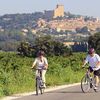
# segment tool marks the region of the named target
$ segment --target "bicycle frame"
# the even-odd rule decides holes
[[[95,76],[93,76],[95,75],[91,76],[89,71],[87,71],[86,75],[89,80],[90,84],[91,85],[93,85],[89,87],[92,88],[93,87],[94,89],[95,85]],[[93,72],[92,71],[92,73],[93,73]]]
[[[37,74],[36,78],[42,78],[42,69],[36,69],[38,72],[38,76]]]
[[[39,93],[39,89],[42,95],[44,91],[43,84],[44,86],[42,79],[42,73],[43,69],[37,69],[38,73],[38,75],[36,77],[36,95],[40,94]]]

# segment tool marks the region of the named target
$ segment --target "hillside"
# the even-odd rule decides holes
[[[28,42],[33,43],[36,37],[39,37],[45,35],[50,35],[54,38],[59,41],[65,42],[70,41],[87,41],[89,36],[93,33],[100,31],[100,28],[98,27],[100,23],[99,22],[96,18],[84,16],[72,14],[68,12],[66,13],[65,11],[65,16],[63,17],[51,18],[46,16],[45,13],[41,12],[34,12],[36,13],[26,14],[8,14],[1,16],[0,17],[0,50],[7,51],[16,51],[19,44],[24,41]],[[91,29],[91,30],[89,29],[90,27]]]

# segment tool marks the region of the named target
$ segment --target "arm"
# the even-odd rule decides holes
[[[96,66],[94,67],[96,67],[100,66],[100,56],[98,55],[96,55],[97,61]]]
[[[45,68],[48,69],[48,64],[45,64]]]
[[[88,62],[84,60],[82,66],[82,67],[86,67],[85,66],[87,63]]]
[[[100,62],[99,60],[96,64],[96,67],[100,66]]]
[[[88,57],[86,57],[86,58],[83,62],[82,67],[86,67],[85,66],[88,62]]]
[[[45,58],[44,62],[45,60],[45,66],[44,66],[47,70],[48,68],[48,62],[46,58]]]
[[[34,68],[35,64],[36,66],[37,60],[36,58],[35,61],[33,63],[31,68]]]

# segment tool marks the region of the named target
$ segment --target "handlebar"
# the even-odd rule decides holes
[[[48,70],[45,68],[33,68],[31,69],[40,70]]]
[[[36,68],[36,70],[41,70],[39,71],[44,70],[48,70],[45,68],[40,68],[42,69]]]

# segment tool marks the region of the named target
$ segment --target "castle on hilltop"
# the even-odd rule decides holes
[[[54,9],[54,14],[53,18],[62,17],[64,17],[64,6],[62,5],[57,5],[55,11]]]
[[[53,10],[45,11],[45,16],[48,17],[55,18],[60,17],[64,17],[64,5],[57,5],[55,9]]]
[[[100,30],[100,20],[97,18],[81,16],[77,16],[71,15],[73,16],[69,17],[68,13],[64,12],[64,5],[57,5],[55,9],[53,10],[48,10],[44,12],[44,19],[40,18],[38,19],[37,24],[38,27],[43,30],[44,27],[44,29],[46,28],[50,28],[48,29],[54,30],[58,32],[62,31],[64,32],[69,31],[76,32],[80,32],[87,31],[88,33],[90,32],[94,32]],[[65,18],[60,18],[60,17],[64,17]]]

